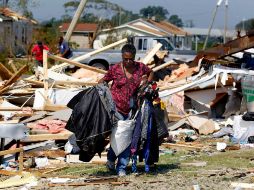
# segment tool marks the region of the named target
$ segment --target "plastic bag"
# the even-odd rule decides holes
[[[117,156],[120,154],[131,144],[132,136],[135,124],[135,120],[119,120],[116,127],[113,128],[111,135],[110,143],[113,150],[116,156]]]

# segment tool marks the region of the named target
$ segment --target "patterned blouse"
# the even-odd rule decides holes
[[[133,73],[131,78],[127,78],[123,70],[122,65],[121,63],[115,64],[116,65],[110,67],[108,71],[105,75],[103,79],[107,82],[113,81],[111,88],[112,97],[116,105],[117,110],[121,113],[125,115],[129,114],[130,108],[130,100],[132,96],[133,96],[140,85],[142,78],[143,75],[149,75],[151,71],[151,69],[143,63],[134,61],[134,64],[136,68]]]

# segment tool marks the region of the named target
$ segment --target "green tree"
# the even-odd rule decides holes
[[[100,18],[99,18],[93,14],[92,13],[88,13],[84,15],[83,15],[81,19],[83,22],[90,23],[98,23],[100,20]]]
[[[179,27],[183,27],[183,23],[181,17],[180,19],[178,15],[171,15],[168,20],[169,22]]]
[[[168,14],[169,14],[168,10],[160,6],[149,6],[145,8],[142,8],[140,11],[140,13],[141,15],[146,18],[150,18],[155,17],[155,19],[159,21],[164,20],[166,19]]]
[[[77,8],[80,2],[76,0],[77,1],[73,0],[75,1],[70,1],[64,4],[63,7],[64,5],[65,11],[66,13],[70,12],[74,12]]]
[[[113,26],[117,26],[122,24],[125,23],[126,23],[139,18],[139,15],[138,14],[134,14],[130,11],[123,11],[125,10],[121,11],[121,14],[120,12],[116,14],[111,18],[111,23],[112,21]]]
[[[29,10],[30,7],[34,7],[38,5],[38,2],[34,0],[7,0],[4,2],[8,5],[6,6],[12,8],[10,9],[14,9],[16,10],[26,17],[31,19],[33,18],[33,14],[32,14],[31,10]]]
[[[237,30],[243,30],[247,31],[252,30],[254,29],[254,18],[250,18],[252,19],[247,19],[249,20],[239,22],[235,27]]]

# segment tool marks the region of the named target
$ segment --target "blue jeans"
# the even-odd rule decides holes
[[[118,159],[116,167],[116,171],[118,175],[120,171],[125,173],[126,172],[126,168],[129,162],[130,156],[130,146],[128,146],[120,155],[116,156],[112,148],[110,146],[107,156],[107,160],[111,162],[115,162],[118,157]]]
[[[122,172],[126,173],[126,168],[129,162],[130,156],[130,146],[127,147],[122,153],[117,156],[115,154],[111,146],[110,147],[108,151],[107,158],[108,161],[113,162],[115,163],[116,159],[118,159],[116,167],[116,171],[118,175],[120,173],[118,172]],[[120,113],[122,117],[121,120],[125,120],[128,119],[128,115],[125,115]]]

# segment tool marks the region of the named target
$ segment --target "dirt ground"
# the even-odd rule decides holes
[[[138,174],[130,174],[130,165],[128,168],[128,175],[117,179],[117,182],[122,182],[124,183],[113,184],[108,182],[95,184],[92,179],[99,178],[109,178],[116,177],[115,173],[111,173],[106,169],[105,165],[99,164],[74,164],[62,165],[64,168],[55,172],[50,172],[40,178],[37,186],[30,188],[31,189],[53,189],[57,190],[64,189],[100,189],[104,190],[111,189],[126,189],[131,190],[140,189],[144,190],[151,189],[158,189],[162,190],[171,189],[187,190],[212,189],[217,190],[238,189],[230,184],[234,182],[245,183],[254,183],[254,153],[253,149],[247,149],[231,150],[226,150],[222,152],[216,150],[216,139],[215,142],[209,143],[209,146],[203,143],[203,148],[199,149],[188,148],[173,148],[169,149],[164,147],[160,147],[160,161],[150,173],[144,173],[144,167],[143,163],[138,163]],[[68,177],[74,181],[63,184],[54,184],[47,180],[52,177]],[[1,176],[0,180],[2,181],[9,177]],[[7,189],[21,189],[21,187],[9,188]],[[74,186],[70,186],[75,183],[80,185]],[[37,171],[37,173],[42,173],[42,171]],[[94,184],[89,185],[89,181]],[[61,168],[61,166],[57,166],[56,168]],[[87,181],[86,185],[83,184]]]
[[[69,177],[76,180],[80,178],[79,182],[81,183],[88,179],[100,177],[112,177],[116,175],[108,172],[104,165],[86,164],[72,164],[65,168],[59,171],[47,174],[47,178],[41,178],[38,185],[30,189],[51,189],[56,190],[73,189],[77,190],[86,189],[125,189],[130,190],[141,189],[145,190],[150,189],[157,189],[164,190],[169,189],[176,190],[196,189],[230,190],[236,188],[231,186],[231,182],[252,183],[254,180],[254,153],[252,149],[229,150],[222,152],[207,150],[195,151],[197,150],[175,149],[162,149],[159,163],[158,163],[155,170],[147,174],[143,172],[144,167],[142,163],[139,163],[139,174],[129,174],[125,177],[118,178],[118,181],[125,182],[125,184],[119,185],[113,185],[108,183],[96,185],[76,186],[67,186],[69,185],[51,187],[52,182],[46,181],[50,177]],[[10,189],[21,189],[20,188],[7,188]]]

